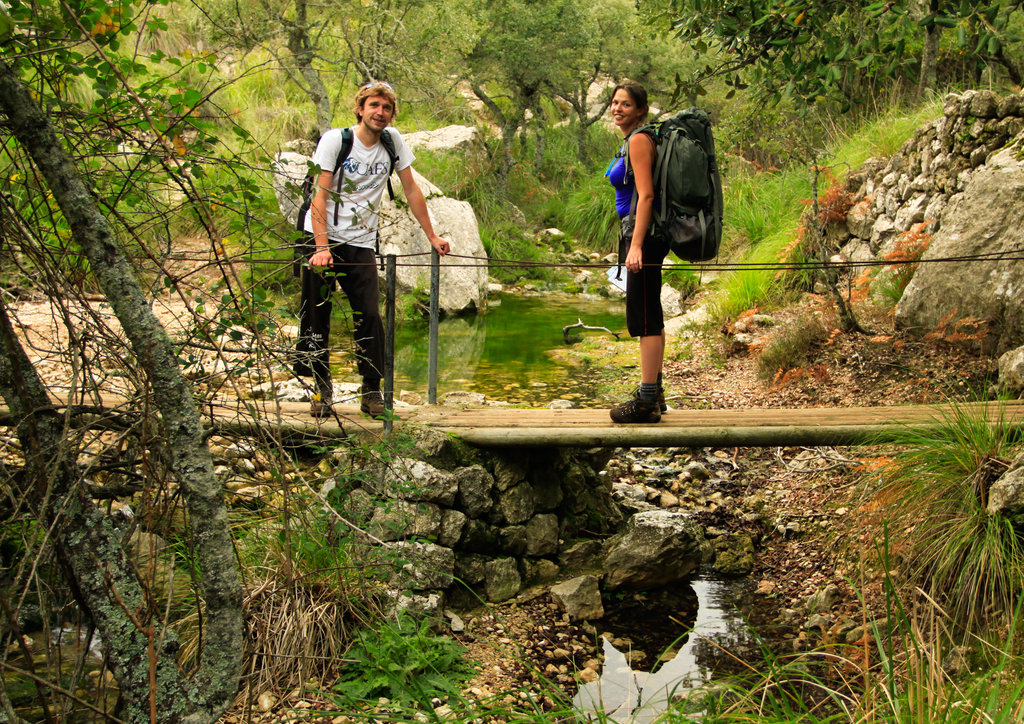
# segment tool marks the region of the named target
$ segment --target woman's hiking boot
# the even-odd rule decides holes
[[[661,404],[658,399],[652,400],[641,399],[637,390],[629,400],[614,407],[610,411],[611,420],[616,423],[658,423],[661,418]]]

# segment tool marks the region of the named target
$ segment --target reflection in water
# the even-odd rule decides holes
[[[443,319],[439,326],[438,397],[452,391],[482,392],[491,400],[540,405],[559,398],[583,401],[600,398],[599,393],[581,380],[579,369],[553,359],[551,351],[565,347],[561,329],[582,319],[586,324],[619,331],[625,328],[621,301],[550,293],[544,295],[524,296],[503,295],[489,302],[486,314]],[[427,388],[428,350],[428,324],[424,319],[400,323],[396,335],[395,372],[396,390],[413,390],[425,395]],[[586,332],[601,336],[605,332]]]
[[[624,656],[606,639],[604,643],[604,663],[600,679],[581,687],[572,703],[585,720],[643,724],[654,722],[666,711],[671,701],[686,696],[686,692],[710,682],[716,672],[714,662],[719,659],[722,651],[738,651],[750,644],[752,637],[746,625],[733,606],[737,594],[728,583],[710,578],[698,578],[690,582],[698,600],[696,618],[684,644],[674,658],[667,661],[653,674],[631,670]]]

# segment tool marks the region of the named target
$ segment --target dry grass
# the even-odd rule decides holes
[[[788,371],[802,367],[811,357],[813,350],[828,339],[829,333],[821,317],[813,312],[805,312],[779,326],[761,349],[757,362],[758,375],[763,381],[768,382],[777,380]]]

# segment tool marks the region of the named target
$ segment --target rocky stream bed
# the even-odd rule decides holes
[[[865,635],[865,624],[884,614],[881,591],[882,572],[874,562],[881,518],[871,483],[871,472],[894,450],[886,448],[669,449],[619,449],[602,473],[610,478],[616,500],[628,511],[659,509],[690,512],[719,551],[734,562],[729,570],[702,569],[697,575],[729,579],[736,615],[771,648],[780,652],[800,651],[829,642],[855,643]],[[777,325],[822,303],[810,296],[802,304],[743,327],[743,344],[737,343],[734,327],[670,341],[666,378],[670,404],[711,408],[881,405],[978,399],[995,376],[994,360],[950,344],[906,337],[893,330],[889,316],[870,318],[871,335],[833,332],[812,347],[806,363],[766,383],[757,373],[757,351]],[[463,690],[466,698],[492,702],[497,695],[509,711],[562,710],[581,685],[600,677],[602,638],[608,638],[637,670],[647,671],[678,649],[693,619],[695,598],[686,585],[667,591],[620,592],[603,597],[605,616],[592,621],[573,620],[545,585],[525,591],[509,601],[448,618],[448,632],[464,645],[479,671]],[[230,715],[233,720],[281,721],[307,717],[326,705],[317,695],[286,691]],[[742,636],[705,648],[701,666],[713,676],[725,675],[762,655],[758,645]],[[590,343],[585,354],[621,362],[623,346],[607,339]],[[591,363],[589,373],[607,377],[609,371]],[[356,719],[345,713],[333,714],[335,724]],[[387,701],[377,712],[387,722]],[[618,383],[626,391],[628,371]]]

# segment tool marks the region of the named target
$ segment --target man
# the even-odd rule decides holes
[[[304,306],[303,316],[308,325],[307,343],[317,391],[310,406],[314,418],[332,415],[333,386],[328,362],[331,294],[337,281],[352,307],[358,369],[362,379],[360,410],[376,418],[385,411],[380,385],[384,367],[384,332],[379,307],[379,288],[375,254],[379,204],[390,173],[392,156],[385,144],[394,146],[394,169],[401,181],[410,210],[434,249],[442,256],[450,251],[449,243],[434,233],[422,190],[414,180],[411,165],[415,157],[395,128],[389,127],[397,111],[397,96],[389,84],[375,80],[363,86],[356,94],[354,108],[357,123],[352,129],[352,147],[340,170],[334,168],[342,145],[343,129],[332,129],[323,135],[312,158],[321,171],[303,230],[312,235],[313,251],[302,277]]]

